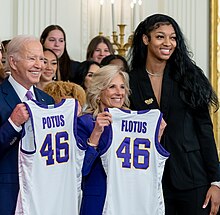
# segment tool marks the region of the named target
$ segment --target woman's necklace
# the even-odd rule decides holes
[[[163,72],[153,73],[149,72],[146,68],[146,73],[147,71],[148,75],[155,77],[161,77],[163,74]]]

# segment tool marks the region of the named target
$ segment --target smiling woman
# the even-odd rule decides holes
[[[87,142],[88,145],[101,148],[104,147],[107,142],[102,140],[101,136],[103,136],[105,128],[112,122],[112,118],[110,113],[104,110],[105,108],[112,107],[116,107],[124,109],[128,109],[129,105],[128,97],[129,95],[129,91],[128,74],[122,71],[120,67],[113,65],[103,66],[97,73],[96,72],[93,76],[90,87],[87,90],[87,107],[85,111],[86,113],[78,119],[78,134],[83,142]],[[83,169],[83,179],[82,184],[83,196],[80,215],[102,214],[106,192],[106,175],[103,168],[99,155],[92,161],[94,161],[93,165],[90,165],[90,162],[86,162],[87,158],[91,160],[86,154]],[[97,152],[92,154],[95,155]]]
[[[92,78],[90,86],[87,90],[87,96],[88,106],[85,112],[88,113],[92,113],[95,117],[99,113],[103,112],[105,107],[109,107],[128,108],[130,103],[128,97],[130,94],[130,90],[128,82],[128,74],[123,71],[119,66],[113,65],[108,65],[101,68],[100,68],[98,72],[94,74],[93,78]]]
[[[110,143],[112,138],[117,140],[117,144],[113,144],[118,148],[116,158],[113,154],[116,154],[116,150],[112,153],[113,157],[112,163],[116,159],[124,160],[127,164],[131,164],[130,159],[131,158],[130,151],[133,146],[130,147],[129,141],[122,142],[124,138],[131,135],[137,135],[127,139],[141,139],[141,132],[145,140],[149,138],[145,135],[147,131],[157,139],[149,124],[153,122],[157,124],[158,130],[160,125],[161,125],[158,137],[162,134],[166,125],[154,118],[148,117],[136,111],[132,112],[128,109],[130,103],[128,97],[130,93],[128,73],[123,71],[122,67],[115,65],[108,65],[100,68],[98,72],[93,75],[90,86],[87,90],[87,107],[85,111],[85,114],[79,117],[77,122],[78,134],[81,140],[97,150],[93,154],[94,159],[89,155],[85,154],[84,164],[82,169],[83,175],[82,188],[83,194],[80,215],[102,214],[102,211],[106,211],[107,205],[113,205],[111,195],[108,195],[108,189],[111,189],[111,184],[114,179],[119,179],[124,170],[123,170],[121,162],[117,168],[118,169],[109,167],[115,171],[111,174],[115,176],[113,180],[110,179],[110,175],[106,169],[107,165],[103,162],[101,160],[103,153]],[[137,182],[137,178],[141,175],[135,171],[131,174],[135,177],[135,181],[129,177],[129,183],[124,186],[129,190],[133,181],[137,187],[133,190],[132,194],[139,196],[136,199],[140,196],[148,195],[143,186],[149,187],[144,175],[145,184]],[[135,153],[133,161],[137,164],[135,168],[139,168],[142,164],[138,167],[139,157],[146,158],[147,148],[144,147],[144,142],[140,142],[140,148],[136,143],[134,147],[138,150],[143,147],[145,152],[139,156]],[[138,212],[135,214],[148,214],[146,207],[149,208],[149,205],[145,205],[147,198],[143,197],[145,206],[140,208],[141,212],[136,210],[137,204],[129,204],[133,211]],[[112,189],[114,194],[120,196],[120,202],[127,203],[125,191],[118,191],[117,186]],[[122,209],[123,213],[114,211],[118,208],[118,201],[115,207],[113,206],[112,214],[128,214],[128,207],[124,207],[124,204],[119,204]],[[117,129],[112,134],[109,130],[117,120],[117,116],[122,117],[122,121],[119,122],[120,126],[115,128]],[[156,187],[160,187],[160,179],[156,177],[152,177],[157,184]],[[161,198],[157,196],[156,205]],[[141,119],[147,119],[142,124]],[[123,136],[122,140],[116,139],[122,136]],[[152,144],[150,148],[153,148],[153,141],[150,141]],[[108,214],[108,210],[103,214]],[[155,112],[160,113],[156,109]],[[129,199],[131,195],[127,195]],[[103,208],[105,202],[105,210]],[[121,181],[126,181],[126,178]],[[115,182],[115,185],[120,183]],[[153,208],[155,212],[157,209]],[[106,179],[106,173],[107,175],[107,182]],[[109,204],[109,199],[111,199]]]
[[[42,71],[41,75],[40,80],[37,84],[36,86],[40,89],[43,90],[47,84],[48,84],[55,80],[60,80],[59,63],[57,55],[51,50],[46,48],[44,48],[44,68]]]
[[[108,38],[103,36],[95,36],[90,42],[87,48],[87,52],[86,57],[87,60],[93,60],[99,63],[101,63],[102,59],[107,56],[111,54],[114,54],[114,51],[113,46]]]
[[[68,53],[66,45],[66,34],[64,30],[61,26],[57,25],[48,25],[43,31],[40,37],[40,40],[42,44],[45,48],[48,48],[54,51],[59,59],[59,65],[61,80],[66,81],[74,81],[75,76],[78,65],[79,67],[79,62],[71,59]]]
[[[182,31],[178,24],[172,17],[162,14],[155,14],[148,17],[138,25],[134,33],[134,37],[130,55],[131,59],[130,86],[132,91],[131,98],[131,107],[136,110],[155,109],[160,109],[167,124],[167,126],[161,139],[161,143],[171,155],[166,164],[163,179],[163,188],[166,214],[203,214],[216,213],[220,204],[220,189],[211,183],[220,180],[219,164],[213,130],[212,123],[209,112],[211,105],[216,111],[219,107],[218,98],[202,69],[197,66],[190,56]],[[153,76],[146,72],[146,69],[153,73],[163,72],[162,76]]]

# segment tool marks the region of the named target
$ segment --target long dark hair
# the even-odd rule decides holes
[[[65,81],[69,80],[69,76],[71,72],[71,68],[70,66],[71,60],[67,51],[66,44],[66,35],[63,29],[58,25],[48,25],[43,31],[40,37],[40,41],[43,46],[49,33],[54,30],[60,30],[63,34],[65,43],[64,50],[63,54],[62,55],[59,59],[59,66],[61,78],[61,80]]]
[[[169,25],[171,24],[175,31],[176,35],[176,46],[175,50],[167,62],[167,64],[171,65],[171,77],[176,81],[177,81],[181,90],[181,97],[183,101],[193,108],[206,106],[213,105],[218,109],[219,105],[217,96],[213,90],[211,85],[209,81],[202,70],[195,63],[191,58],[191,53],[187,48],[184,36],[179,26],[176,21],[172,18],[166,15],[162,14],[155,14],[148,17],[139,24],[135,30],[132,45],[128,55],[128,57],[130,64],[131,70],[140,71],[145,71],[146,62],[147,56],[147,46],[143,43],[142,36],[146,35],[150,42],[150,32],[156,29],[162,25]]]
[[[55,79],[53,80],[60,81],[61,79],[61,77],[59,67],[59,61],[58,57],[54,51],[48,48],[43,47],[43,52],[49,51],[50,52],[55,56],[57,63],[57,68],[55,76]]]
[[[126,72],[129,72],[129,69],[128,64],[126,60],[123,56],[119,55],[116,55],[113,54],[109,55],[103,58],[100,64],[102,65],[100,66],[103,66],[111,64],[111,60],[112,61],[116,59],[121,60],[123,63],[123,68],[124,66],[123,70]]]
[[[74,78],[74,82],[77,84],[78,84],[84,88],[82,89],[86,89],[85,84],[84,86],[85,80],[85,78],[87,75],[92,64],[93,66],[94,64],[100,67],[100,64],[99,63],[92,60],[87,60],[82,62],[81,62],[77,69],[77,72]]]

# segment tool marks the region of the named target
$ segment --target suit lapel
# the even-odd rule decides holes
[[[150,80],[146,72],[140,70],[139,72],[137,69],[136,73],[132,73],[130,79],[131,84],[132,88],[132,97],[135,102],[135,103],[134,107],[139,110],[148,109],[160,109],[164,116],[167,116],[168,114],[169,109],[170,105],[170,99],[172,99],[173,83],[174,85],[173,81],[170,76],[170,69],[168,65],[167,66],[163,77],[162,88],[160,106],[160,108],[158,104],[156,98],[154,94]]]
[[[16,92],[8,80],[5,80],[2,84],[3,97],[4,96],[6,102],[11,108],[13,110],[17,104],[21,103],[21,101]]]
[[[142,71],[142,72],[139,73],[138,84],[137,83],[138,89],[138,94],[139,94],[141,99],[141,103],[145,103],[143,104],[147,107],[144,109],[148,109],[159,108],[156,97],[154,95],[153,89],[151,85],[150,80],[147,74],[147,73]]]
[[[173,84],[173,80],[170,77],[170,72],[168,68],[166,68],[163,79],[162,87],[162,91],[160,105],[161,112],[164,114],[164,118],[166,118],[168,114],[170,105],[170,99],[172,99]]]
[[[150,80],[149,76],[146,73],[145,84],[146,85],[142,85],[146,87],[145,88],[143,91],[145,95],[144,98],[145,98],[144,101],[147,106],[148,109],[152,109],[156,108],[159,109],[159,105],[155,96],[153,90]]]
[[[43,104],[47,104],[41,92],[43,92],[34,86],[34,91],[36,98],[36,100]]]
[[[158,103],[155,96],[153,90],[150,80],[147,74],[143,73],[143,72],[138,75],[140,75],[138,79],[138,93],[140,96],[141,101],[142,103],[144,102],[146,106],[146,109],[154,109],[156,108],[162,110],[160,111],[166,115],[167,115],[169,110],[170,99],[172,98],[171,93],[172,95],[173,86],[173,82],[169,74],[170,72],[168,66],[165,70],[165,71],[162,84],[162,91],[160,105],[160,108]]]
[[[8,80],[7,78],[1,85],[2,89],[3,97],[5,100],[5,101],[9,106],[12,110],[16,107],[17,103],[18,104],[23,102],[21,101],[13,87]],[[36,100],[42,103],[43,104],[47,104],[46,100],[45,99],[44,95],[41,90],[40,90],[35,87],[34,86],[34,91],[36,98]]]

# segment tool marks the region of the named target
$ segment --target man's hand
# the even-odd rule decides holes
[[[10,118],[15,125],[19,127],[20,126],[24,123],[29,119],[29,114],[26,108],[25,104],[21,103],[17,105],[13,111],[10,117]]]

